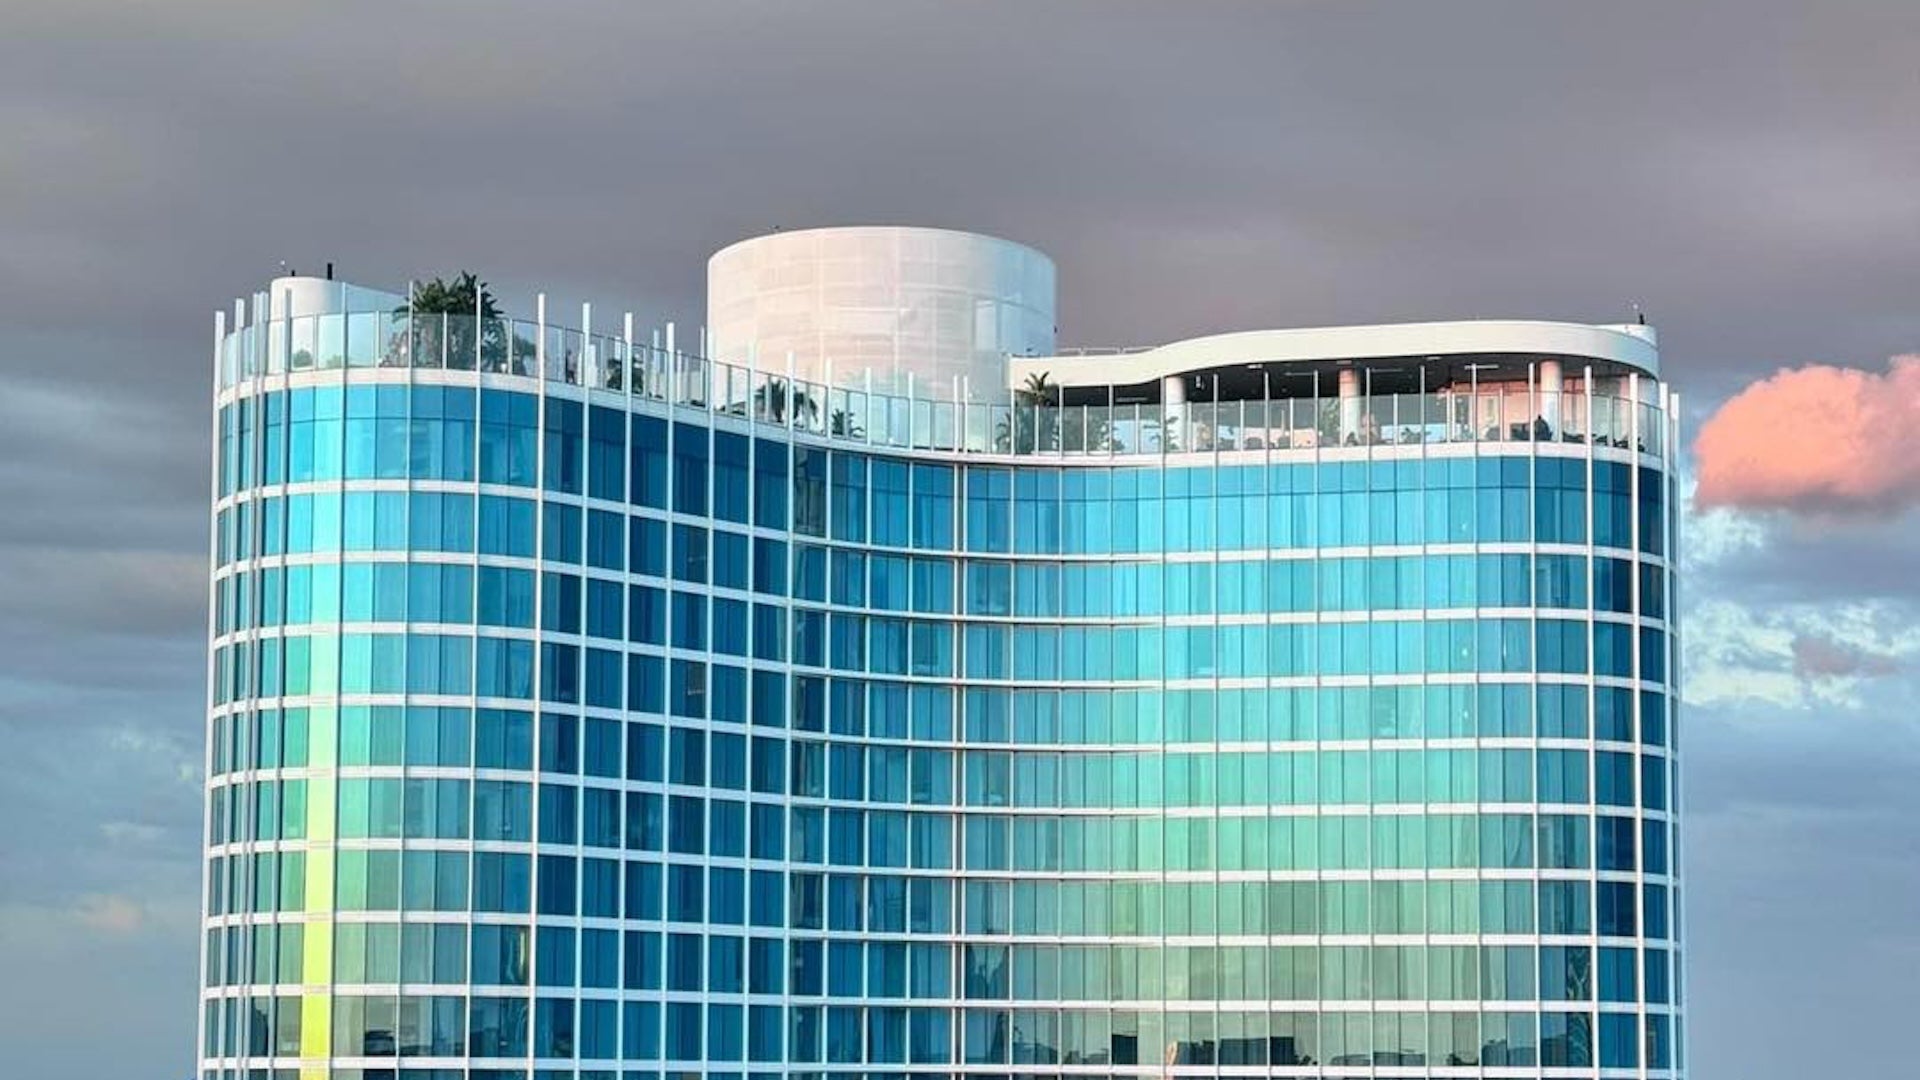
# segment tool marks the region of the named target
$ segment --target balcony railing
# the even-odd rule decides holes
[[[226,335],[220,344],[219,379],[223,388],[267,376],[318,370],[385,368],[470,371],[656,401],[835,439],[882,447],[1081,458],[1203,452],[1288,451],[1488,442],[1586,444],[1666,455],[1665,416],[1659,404],[1581,387],[1549,391],[1523,378],[1414,394],[1291,397],[1170,404],[1059,406],[1026,400],[1017,391],[1000,400],[963,402],[818,384],[775,370],[719,362],[659,344],[519,320],[379,311],[312,316],[256,322]]]

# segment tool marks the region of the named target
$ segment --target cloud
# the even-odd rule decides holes
[[[1681,568],[1689,574],[1720,565],[1741,556],[1764,550],[1768,547],[1769,535],[1766,522],[1753,515],[1730,509],[1708,509],[1700,506],[1696,470],[1686,469],[1680,475],[1681,500],[1693,512],[1686,524],[1686,540],[1680,551]]]
[[[1899,1024],[1913,965],[1920,960],[1920,923],[1894,899],[1920,895],[1920,835],[1911,825],[1920,810],[1920,789],[1910,779],[1920,763],[1920,726],[1878,714],[1830,711],[1777,713],[1746,703],[1728,709],[1689,709],[1683,767],[1688,788],[1685,822],[1688,1014],[1691,1075],[1770,1080],[1801,1076],[1778,1060],[1813,1011],[1852,1031]],[[1859,1075],[1893,1076],[1910,1070],[1872,1069]],[[1725,1065],[1703,1067],[1703,1057]]]
[[[139,930],[145,922],[145,911],[136,901],[120,896],[95,894],[83,898],[73,915],[82,925],[98,931],[115,934],[130,934]]]
[[[1899,356],[1884,374],[1818,364],[1782,371],[1737,394],[1709,418],[1693,447],[1699,469],[1698,505],[1704,508],[1729,507],[1844,516],[1879,516],[1893,514],[1920,501],[1920,356]]]
[[[205,618],[207,560],[193,553],[68,549],[0,544],[9,553],[0,566],[0,617],[31,618],[42,630],[158,637],[178,636],[196,630]]]
[[[1893,657],[1868,651],[1814,634],[1806,633],[1794,636],[1790,644],[1794,674],[1804,679],[1876,677],[1894,674],[1903,669],[1900,661]]]
[[[1731,600],[1717,599],[1699,603],[1683,613],[1683,696],[1688,705],[1766,705],[1785,712],[1823,708],[1864,709],[1870,702],[1868,681],[1901,672],[1920,651],[1920,635],[1912,605],[1886,599],[1838,603],[1809,602],[1755,607]],[[1875,705],[1892,703],[1871,697]]]
[[[1704,597],[1737,597],[1749,604],[1844,603],[1886,598],[1920,601],[1920,574],[1915,574],[1915,551],[1920,549],[1920,507],[1896,519],[1874,518],[1795,517],[1779,512],[1721,509],[1691,515],[1684,527],[1682,571],[1693,595]]]

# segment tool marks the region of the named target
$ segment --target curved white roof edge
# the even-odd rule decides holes
[[[1010,385],[1020,385],[1030,373],[1048,372],[1051,381],[1064,386],[1131,385],[1207,369],[1254,363],[1419,358],[1434,356],[1512,354],[1611,361],[1657,376],[1659,371],[1657,337],[1653,327],[1639,324],[1600,325],[1518,320],[1465,321],[1248,331],[1193,338],[1133,352],[1010,358]]]
[[[739,249],[767,242],[777,242],[790,238],[837,234],[845,235],[858,234],[904,233],[926,235],[945,235],[973,241],[984,241],[1010,248],[1019,249],[1045,262],[1048,267],[1055,268],[1054,260],[1043,251],[1029,244],[988,233],[947,227],[876,223],[855,223],[842,225],[825,225],[775,231],[738,239],[712,252],[708,258],[709,266],[722,257]]]

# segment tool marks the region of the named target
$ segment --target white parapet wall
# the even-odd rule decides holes
[[[407,296],[355,285],[340,280],[303,275],[276,277],[270,283],[265,293],[270,318],[280,319],[314,315],[388,310],[406,307]]]
[[[814,229],[771,234],[738,242],[713,255],[708,264],[708,351],[718,359],[767,372],[785,374],[791,354],[795,377],[809,382],[938,400],[1003,398],[1008,388],[1007,356],[1048,356],[1055,348],[1055,268],[1048,256],[1023,245],[984,235],[940,229],[874,226]]]

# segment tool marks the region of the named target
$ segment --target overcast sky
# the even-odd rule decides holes
[[[708,252],[773,227],[906,222],[994,232],[1045,249],[1058,263],[1063,344],[1151,343],[1225,329],[1485,316],[1625,322],[1638,303],[1660,330],[1666,368],[1700,433],[1707,512],[1687,520],[1686,888],[1690,1025],[1695,1080],[1910,1076],[1914,970],[1920,963],[1920,638],[1919,371],[1889,363],[1920,344],[1920,4],[1886,3],[1209,3],[317,4],[7,0],[0,49],[0,737],[9,761],[0,788],[0,1038],[11,1072],[41,1080],[132,1080],[191,1072],[196,964],[211,314],[290,264],[384,286],[471,267],[517,307],[530,293],[697,324]]]

